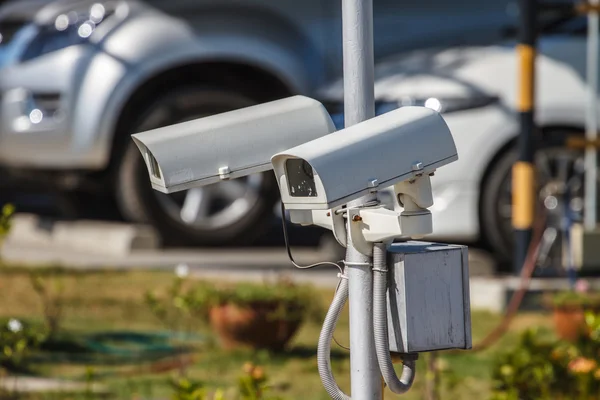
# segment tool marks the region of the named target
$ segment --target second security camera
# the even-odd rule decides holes
[[[276,153],[323,136],[335,131],[335,126],[324,106],[316,100],[301,95],[194,120],[132,135],[133,140],[139,148],[146,163],[153,188],[164,193],[170,193],[215,183],[221,180],[232,179],[271,169],[271,156]]]
[[[300,145],[277,154],[271,158],[285,208],[292,210],[319,210],[336,208],[379,188],[384,188],[428,174],[434,170],[458,159],[457,151],[450,130],[441,116],[436,112],[424,107],[403,107],[331,134]]]

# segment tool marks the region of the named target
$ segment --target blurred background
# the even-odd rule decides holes
[[[148,399],[262,398],[326,399],[313,363],[322,310],[312,305],[326,305],[338,280],[332,270],[296,273],[289,264],[283,247],[278,189],[272,171],[168,195],[152,191],[144,162],[130,138],[130,134],[299,94],[320,99],[340,129],[344,126],[343,106],[341,1],[337,0],[105,0],[0,0],[0,205],[4,205],[0,278],[0,317],[7,319],[0,341],[1,398],[75,398],[79,396]],[[470,245],[470,253],[475,338],[481,338],[501,321],[509,297],[523,287],[515,274],[511,168],[517,159],[520,122],[517,108],[519,61],[516,49],[519,18],[518,1],[374,0],[376,114],[413,104],[441,111],[456,141],[460,159],[435,173],[432,240]],[[574,293],[574,280],[566,281],[572,261],[574,231],[580,228],[584,211],[584,150],[566,146],[568,138],[584,137],[588,88],[586,81],[588,15],[564,11],[576,5],[565,0],[556,7],[539,7],[537,28],[535,164],[537,201],[544,214],[533,276],[543,278],[525,298],[526,308],[500,342],[550,361],[550,355],[534,345],[524,346],[531,328],[542,328],[542,337],[556,338],[548,313],[539,311],[548,291]],[[551,398],[583,369],[592,398],[600,392],[600,368],[580,348],[552,364],[519,364],[497,348],[479,354],[430,356],[426,364],[436,378],[430,382],[421,377],[409,398]],[[229,337],[233,328],[219,328],[216,305],[243,308],[259,300],[300,312],[274,346]],[[314,227],[290,227],[291,244],[299,258],[311,262],[340,259],[345,253],[329,232]],[[600,262],[579,270],[578,292],[589,294],[576,302],[590,304]],[[510,391],[536,379],[515,378],[538,367],[542,377],[531,392]],[[334,361],[343,377],[348,374],[348,353],[340,346]],[[242,331],[241,337],[261,336],[272,328],[259,314],[259,333]],[[600,323],[589,314],[588,340],[600,329]],[[340,327],[339,340],[348,343],[346,318]],[[393,192],[381,191],[382,201],[393,201]],[[297,322],[316,312],[317,318],[301,325]],[[583,310],[576,316],[583,325]]]

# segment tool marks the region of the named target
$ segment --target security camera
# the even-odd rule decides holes
[[[134,141],[140,150],[146,163],[153,188],[164,193],[170,193],[211,184],[224,180],[237,178],[272,169],[270,159],[272,155],[285,149],[323,136],[335,131],[335,126],[324,106],[316,100],[301,95],[177,124],[132,135]]]
[[[336,208],[379,188],[384,188],[406,181],[421,181],[436,169],[458,159],[457,151],[450,130],[439,113],[424,107],[403,107],[274,155],[271,159],[285,207],[290,210],[319,210]],[[429,207],[427,196],[423,197],[423,187],[419,185],[420,191],[400,186],[395,189],[399,198],[406,197],[406,203]],[[409,190],[407,196],[403,195],[402,190]]]

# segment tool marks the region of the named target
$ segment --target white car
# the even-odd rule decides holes
[[[518,85],[518,62],[513,42],[502,45],[419,51],[376,64],[376,82],[375,89],[378,112],[404,105],[423,105],[441,111],[454,136],[460,160],[437,171],[433,180],[435,204],[432,209],[434,222],[434,239],[469,242],[484,240],[503,261],[510,261],[512,254],[511,195],[511,167],[516,158],[516,142],[520,128],[515,108]],[[562,205],[568,204],[572,216],[579,218],[582,211],[582,153],[567,150],[562,146],[567,135],[582,134],[584,126],[586,41],[582,36],[545,37],[540,41],[536,85],[536,118],[539,129],[539,151],[536,157],[540,199],[548,211],[548,223],[560,229]],[[331,102],[340,101],[343,86],[338,82],[322,91],[322,98]],[[560,236],[552,248],[559,251]],[[561,261],[555,253],[554,262]],[[569,178],[569,185],[562,184]]]

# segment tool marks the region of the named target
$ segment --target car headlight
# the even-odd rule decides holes
[[[88,8],[79,10],[74,10],[57,16],[52,24],[40,26],[37,35],[33,38],[24,51],[21,56],[21,61],[25,61],[71,46],[80,44],[87,41],[99,24],[100,24],[113,14],[118,6],[116,2],[108,2],[104,3],[96,3]]]
[[[423,106],[434,110],[441,113],[448,113],[484,107],[499,102],[498,96],[479,95],[471,97],[434,97],[414,98],[408,97],[398,101],[375,101],[375,111],[376,115],[380,115],[398,108],[406,106]],[[328,110],[337,129],[342,129],[344,126],[343,103],[329,103],[325,102],[324,104]]]
[[[499,101],[498,96],[479,95],[466,97],[433,97],[415,98],[409,97],[396,102],[379,102],[376,106],[376,113],[384,113],[393,109],[405,106],[423,106],[434,110],[441,113],[448,113],[484,107]]]

